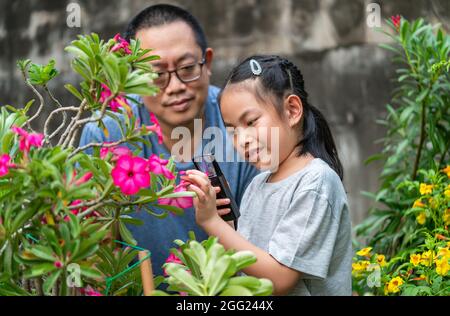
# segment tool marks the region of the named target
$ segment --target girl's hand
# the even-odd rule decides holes
[[[193,198],[194,206],[196,210],[196,221],[198,225],[203,226],[212,220],[220,218],[217,210],[216,201],[216,189],[213,188],[208,177],[203,173],[197,170],[188,170],[182,179],[192,183],[187,188],[188,191],[194,192],[198,195]]]

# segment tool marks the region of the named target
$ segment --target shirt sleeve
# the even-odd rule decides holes
[[[339,219],[335,218],[330,205],[326,197],[313,190],[305,190],[297,193],[277,225],[269,243],[269,253],[278,261],[284,265],[303,273],[302,278],[307,279],[324,279],[328,276],[328,271],[333,253],[339,228]]]
[[[87,123],[83,128],[82,133],[80,139],[79,147],[82,147],[91,143],[102,143],[106,141],[106,139],[103,132],[93,123]],[[85,150],[86,154],[92,155],[93,153],[93,149],[92,147]]]
[[[87,124],[83,127],[82,133],[80,139],[79,147],[81,147],[91,143],[95,143],[114,142],[121,140],[123,137],[122,131],[118,123],[121,122],[120,124],[124,124],[122,115],[117,114],[117,120],[107,117],[103,118],[103,123],[107,130],[107,136],[105,133],[97,124],[92,122]],[[93,148],[89,148],[84,151],[88,154],[93,155]],[[125,129],[125,126],[123,125],[122,129]]]

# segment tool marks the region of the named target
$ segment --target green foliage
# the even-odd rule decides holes
[[[141,49],[139,41],[131,40],[130,47],[132,54],[128,55],[119,52],[111,53],[111,47],[117,43],[112,39],[107,42],[101,41],[96,33],[90,35],[80,36],[65,49],[76,57],[71,62],[73,70],[79,74],[84,80],[80,83],[81,88],[81,92],[71,85],[65,87],[76,97],[81,100],[85,98],[94,109],[100,106],[94,97],[92,92],[96,92],[98,99],[101,89],[100,83],[106,84],[114,94],[121,92],[128,94],[153,95],[159,91],[154,85],[149,85],[157,75],[153,72],[149,61],[159,58],[156,56],[149,55],[150,51]]]
[[[450,295],[449,265],[450,186],[449,146],[450,142],[450,83],[449,70],[450,38],[443,30],[425,23],[422,19],[412,22],[402,19],[399,29],[390,22],[395,34],[385,33],[394,40],[395,45],[382,45],[395,53],[394,61],[399,65],[397,71],[397,81],[398,85],[391,104],[387,105],[388,117],[380,122],[388,128],[386,136],[383,140],[384,146],[383,152],[369,159],[368,161],[381,160],[385,163],[380,177],[381,187],[375,194],[365,193],[381,205],[371,210],[368,218],[355,229],[359,238],[365,238],[370,246],[356,253],[353,266],[353,288],[358,294],[393,295]]]
[[[29,72],[30,83],[34,85],[44,85],[46,84],[58,74],[58,72],[55,68],[55,60],[51,59],[47,65],[40,65],[32,63],[29,67],[28,74]]]
[[[256,258],[251,252],[245,251],[238,252],[230,251],[225,251],[224,247],[218,243],[218,239],[214,237],[200,243],[195,240],[195,236],[191,236],[191,240],[186,243],[179,240],[175,242],[180,248],[170,250],[182,263],[167,262],[164,267],[168,277],[165,282],[169,284],[168,290],[183,293],[194,296],[267,296],[272,294],[273,290],[273,285],[271,281],[267,279],[260,279],[249,276],[235,276],[239,271],[251,265],[256,262]],[[167,295],[165,292],[157,291],[154,295]]]
[[[404,180],[419,181],[424,178],[418,173],[419,169],[430,170],[438,170],[444,167],[449,159],[450,131],[450,83],[448,69],[442,65],[448,62],[450,51],[450,37],[442,30],[426,23],[421,19],[411,22],[403,19],[399,29],[390,23],[395,34],[386,33],[395,44],[382,46],[394,52],[394,61],[398,65],[396,79],[398,86],[394,94],[392,103],[387,105],[388,115],[381,123],[388,128],[386,137],[382,139],[384,146],[382,153],[373,157],[367,161],[381,160],[384,164],[380,177],[381,183],[380,189],[374,194],[370,194],[381,207],[376,207],[371,210],[369,218],[356,228],[357,236],[366,237],[377,251],[391,255],[406,247],[417,244],[417,240],[411,239],[408,235],[415,230],[415,223],[404,220],[405,213],[414,201],[415,192],[411,192],[403,184]]]
[[[354,290],[360,294],[393,295],[433,295],[450,296],[450,234],[448,228],[450,224],[450,166],[443,172],[437,173],[433,171],[420,171],[421,176],[425,179],[427,183],[420,183],[416,181],[404,181],[403,186],[415,196],[416,200],[404,213],[403,220],[415,229],[408,232],[405,238],[409,246],[402,247],[389,261],[385,255],[370,252],[372,247],[363,249],[356,254],[353,265],[353,276]]]
[[[140,204],[134,202],[140,199],[157,207],[159,197],[174,196],[175,180],[169,180],[162,176],[152,174],[152,186],[133,197],[125,195],[114,185],[111,173],[115,164],[112,153],[100,158],[100,149],[96,148],[91,156],[75,149],[61,139],[58,146],[34,146],[29,150],[19,149],[19,142],[24,140],[10,129],[14,126],[24,128],[30,121],[28,113],[34,101],[30,101],[22,110],[7,106],[0,108],[0,156],[9,155],[11,160],[8,172],[0,177],[0,295],[72,295],[81,289],[67,287],[66,279],[71,276],[74,266],[80,271],[79,287],[96,291],[105,291],[105,280],[124,270],[136,256],[136,252],[126,248],[117,248],[113,241],[121,238],[129,244],[136,243],[127,225],[139,225],[140,221],[130,216]],[[65,86],[81,103],[78,111],[93,115],[100,107],[100,95],[102,84],[106,84],[114,95],[128,93],[153,94],[158,91],[151,83],[155,75],[148,62],[158,57],[149,55],[149,50],[140,50],[138,42],[134,41],[130,44],[131,55],[111,51],[114,40],[106,42],[100,40],[96,34],[81,36],[66,49],[77,55],[72,62],[72,66],[83,78],[81,93],[72,85]],[[28,60],[16,63],[30,85],[45,85],[58,74],[53,59],[46,65],[37,65]],[[113,114],[106,110],[104,115],[110,115],[119,122],[126,142],[133,144],[144,140],[143,136],[150,134],[145,128],[136,129],[136,119],[127,115],[129,110],[124,103],[125,112]],[[135,269],[113,281],[108,295],[140,295],[141,289],[139,269]],[[69,124],[66,135],[69,141],[75,132]],[[168,168],[176,175],[175,164],[171,161]],[[163,210],[164,214],[168,214],[172,210]],[[182,210],[174,208],[179,215]]]

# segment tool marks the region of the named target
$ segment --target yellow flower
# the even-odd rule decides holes
[[[431,194],[434,186],[433,185],[429,185],[422,183],[421,182],[419,190],[421,195]]]
[[[450,179],[450,165],[447,165],[449,166],[445,166],[447,167],[442,170],[442,171],[447,174],[447,175]]]
[[[450,252],[449,248],[439,248],[438,255],[440,257],[450,259]]]
[[[450,249],[450,242],[447,242],[447,247],[449,247]]]
[[[397,293],[400,291],[399,287],[405,282],[399,277],[394,277],[388,284],[388,292],[391,293]]]
[[[450,269],[450,265],[448,263],[448,258],[444,257],[440,259],[437,259],[436,262],[436,271],[439,275],[443,276],[447,276],[448,273]]]
[[[421,261],[421,255],[419,254],[413,254],[411,255],[410,256],[410,263],[411,263],[415,266],[419,265]]]
[[[359,261],[355,263],[352,263],[352,268],[354,272],[356,272],[365,271],[370,263],[369,261]]]
[[[428,251],[422,253],[421,255],[421,259],[420,263],[423,265],[428,266],[430,266],[432,262],[432,258],[434,257],[434,252],[432,250],[428,250]]]
[[[386,265],[385,256],[383,255],[377,255],[376,259],[378,264],[382,267],[384,267]]]
[[[444,225],[449,226],[450,224],[450,209],[448,209],[444,212],[443,217]]]
[[[444,193],[447,198],[450,198],[450,190],[448,187],[444,192]]]
[[[421,208],[425,207],[425,204],[423,202],[422,203],[420,199],[419,199],[415,201],[413,205],[413,208]]]
[[[365,270],[361,267],[363,266],[358,262],[354,263],[352,263],[352,268],[353,272],[359,272]]]
[[[372,249],[372,247],[368,247],[363,249],[362,249],[355,254],[359,255],[357,256],[370,257],[370,253]]]
[[[426,214],[425,212],[421,212],[416,218],[417,223],[421,224],[419,225],[424,225],[426,221]]]

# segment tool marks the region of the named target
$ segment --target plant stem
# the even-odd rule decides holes
[[[70,144],[74,133],[77,129],[85,124],[93,122],[97,122],[103,120],[104,117],[108,106],[111,101],[116,97],[118,93],[116,93],[107,98],[103,103],[100,111],[100,115],[99,117],[95,117],[93,116],[86,119],[82,119],[82,120],[78,119],[81,117],[77,117],[77,119],[75,123],[71,128],[68,134],[66,139],[63,144],[64,147],[70,147]]]
[[[62,272],[60,288],[60,296],[67,296],[68,294],[68,289],[66,279],[67,281],[67,270],[64,268],[63,272]]]
[[[56,99],[50,90],[49,90],[47,85],[45,85],[43,86],[50,98],[51,98],[58,108],[64,108],[62,104]],[[65,126],[67,119],[67,114],[64,110],[63,113],[63,121],[56,131],[47,139],[50,140],[53,137]],[[47,138],[47,135],[44,133],[46,137]]]
[[[39,276],[37,279],[36,277],[34,284],[35,282],[35,286],[36,290],[38,296],[42,296],[44,295],[42,286],[43,284],[42,280]]]
[[[447,154],[447,153],[449,150],[450,144],[450,140],[448,140],[447,143],[446,147],[443,153],[442,154],[438,167],[439,167],[439,170],[444,163],[445,159],[445,158]]]
[[[80,147],[75,150],[69,155],[69,159],[76,155],[76,154],[92,147],[93,147],[112,148],[128,141],[129,139],[127,138],[125,138],[119,141],[107,144],[101,143],[91,143],[84,146]]]
[[[77,107],[71,106],[73,107],[62,107],[55,110],[51,112],[44,125],[44,134],[48,140],[49,140],[56,136],[59,131],[64,127],[66,123],[65,120],[50,136],[48,132],[50,122],[54,115],[60,112],[63,112],[65,117],[66,115],[66,111],[71,111],[75,112],[79,110],[79,108]]]
[[[416,180],[418,170],[423,147],[425,139],[426,113],[426,111],[425,100],[422,104],[421,127],[420,138],[418,147],[412,176],[412,181]]]
[[[24,70],[22,70],[22,74],[25,80],[25,82],[27,85],[39,99],[40,100],[40,104],[38,109],[36,113],[29,119],[26,122],[27,125],[31,132],[32,131],[34,134],[35,132],[31,127],[31,122],[38,117],[41,113],[44,106],[44,101],[43,97],[32,84],[28,80]]]

